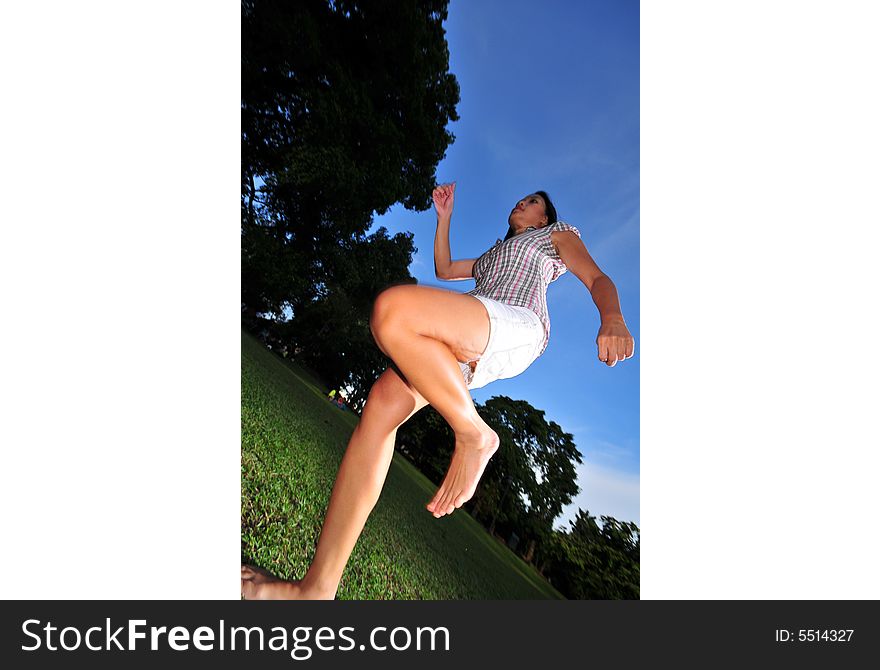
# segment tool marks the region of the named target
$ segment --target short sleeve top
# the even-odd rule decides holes
[[[517,235],[503,242],[498,242],[475,261],[472,272],[477,286],[467,294],[486,297],[509,305],[525,307],[535,312],[543,324],[545,333],[541,354],[545,350],[549,340],[550,322],[546,299],[546,292],[549,285],[568,270],[551,242],[551,234],[556,231],[571,231],[581,237],[577,228],[564,222],[559,221],[553,224]]]

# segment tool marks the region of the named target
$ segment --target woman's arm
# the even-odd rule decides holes
[[[475,259],[471,259],[452,261],[449,240],[449,230],[454,200],[455,183],[436,187],[432,195],[437,213],[437,229],[434,242],[434,255],[435,273],[438,279],[449,280],[460,280],[472,278]]]
[[[590,293],[600,315],[601,324],[597,340],[600,360],[612,367],[616,363],[632,356],[634,351],[634,339],[626,327],[620,306],[617,290],[611,279],[603,273],[588,252],[582,241],[575,233],[568,231],[553,231],[551,235],[551,241],[566,267],[582,281]]]

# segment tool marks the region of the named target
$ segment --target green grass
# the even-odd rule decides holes
[[[326,400],[326,391],[303,369],[271,352],[249,334],[242,332],[242,558],[286,578],[300,578],[305,573],[314,551],[335,476],[349,438],[359,418],[352,413],[340,411]],[[386,483],[347,566],[337,596],[341,599],[520,599],[563,598],[535,570],[493,537],[463,510],[437,520],[424,507],[437,488],[401,455],[395,453]]]

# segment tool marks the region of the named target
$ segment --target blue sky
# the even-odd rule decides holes
[[[453,259],[477,257],[507,232],[507,215],[520,197],[539,189],[548,191],[562,220],[576,226],[595,261],[617,286],[626,323],[636,342],[635,356],[610,368],[598,361],[595,341],[600,323],[597,310],[585,286],[569,272],[549,287],[548,302],[551,319],[551,340],[545,353],[522,375],[472,391],[479,403],[497,394],[527,400],[572,435],[585,460],[577,472],[581,492],[555,524],[564,527],[578,508],[639,524],[639,2],[630,0],[525,2],[452,0],[445,25],[450,52],[450,69],[461,85],[460,120],[449,125],[456,138],[437,170],[438,182],[457,181],[450,239]],[[375,219],[373,229],[383,225],[391,232],[412,230],[417,249],[410,270],[420,283],[462,292],[472,290],[474,281],[444,282],[433,276],[434,211],[411,212],[398,205]]]

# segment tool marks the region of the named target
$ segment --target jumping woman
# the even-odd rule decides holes
[[[615,285],[598,267],[585,248],[577,228],[557,220],[556,210],[546,192],[537,191],[520,200],[509,214],[507,237],[477,259],[451,260],[449,234],[455,189],[455,183],[438,186],[432,193],[438,221],[434,247],[435,273],[442,280],[476,279],[476,288],[467,294],[417,285],[394,286],[382,292],[375,301],[369,325],[377,345],[394,363],[374,383],[340,466],[313,561],[302,580],[286,582],[256,567],[242,565],[241,592],[245,599],[334,599],[345,565],[381,492],[392,459],[397,428],[429,403],[443,416],[455,433],[455,448],[445,479],[426,508],[436,519],[453,512],[472,497],[487,463],[499,446],[499,437],[480,417],[468,390],[522,373],[546,348],[551,330],[545,295],[549,285],[568,269],[586,286],[600,314],[601,324],[597,338],[599,360],[611,367],[633,355],[634,341],[624,322]]]

